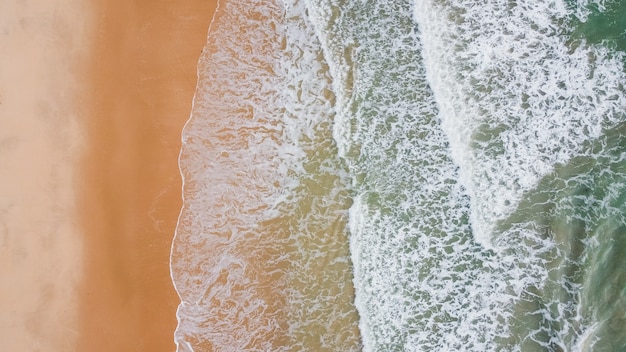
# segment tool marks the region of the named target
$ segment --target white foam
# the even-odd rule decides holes
[[[342,197],[344,173],[334,162],[315,160],[326,146],[319,141],[319,130],[328,128],[328,115],[337,112],[333,134],[348,165],[356,197],[350,212],[350,245],[364,350],[465,350],[470,351],[523,350],[519,338],[533,348],[551,343],[571,348],[588,322],[576,312],[578,300],[561,300],[540,292],[575,295],[577,288],[548,269],[561,254],[553,239],[542,237],[544,228],[530,221],[511,224],[498,235],[494,226],[511,214],[524,195],[558,164],[566,162],[618,120],[624,101],[617,58],[612,59],[599,47],[567,48],[554,21],[570,14],[562,2],[478,2],[430,1],[416,2],[414,12],[421,34],[416,31],[409,2],[345,2],[326,0],[306,3],[315,32],[309,26],[302,3],[258,3],[231,10],[224,23],[237,24],[213,35],[210,48],[222,48],[200,63],[200,79],[207,84],[198,86],[193,118],[185,128],[181,168],[185,181],[185,206],[172,256],[172,272],[181,300],[177,338],[179,349],[192,350],[192,342],[203,341],[242,350],[254,339],[267,341],[259,350],[306,350],[315,329],[338,331],[348,312],[334,303],[349,286],[339,273],[350,264],[340,250],[329,252],[331,237],[318,241],[312,235],[325,226],[342,228],[343,211],[328,206]],[[299,219],[289,223],[290,234],[276,238],[261,230],[264,224],[281,216]],[[237,21],[248,11],[259,11],[274,19],[242,29]],[[328,78],[316,75],[327,70],[319,59],[321,46],[330,69],[336,106],[327,98]],[[321,347],[337,346],[354,336],[344,331],[336,337],[320,334]],[[274,248],[266,266],[255,267],[250,261]],[[336,180],[336,190],[311,175],[311,170]],[[262,275],[277,276],[271,287],[254,287]],[[502,248],[499,252],[488,251],[495,233]],[[277,316],[288,311],[291,319],[287,327]],[[261,294],[262,288],[277,293],[269,299]],[[270,43],[266,50],[252,49],[257,43]],[[260,248],[245,246],[251,238]],[[223,317],[229,306],[237,313]],[[225,95],[214,93],[235,86]],[[233,56],[229,50],[246,50]],[[521,320],[535,327],[519,326]],[[256,60],[237,60],[252,55]],[[334,350],[358,349],[354,346]]]
[[[388,350],[497,350],[492,338],[506,331],[506,325],[495,323],[503,310],[498,294],[503,292],[507,285],[492,289],[498,273],[481,268],[487,257],[471,239],[468,224],[464,222],[468,205],[467,200],[455,179],[457,171],[448,154],[446,139],[436,119],[436,106],[426,82],[419,54],[421,48],[411,18],[409,2],[395,2],[392,7],[374,2],[365,4],[353,3],[343,4],[327,1],[310,4],[322,42],[334,76],[337,99],[336,136],[350,167],[356,196],[350,211],[350,241],[356,289],[356,304],[360,314],[360,327],[365,351]]]
[[[573,350],[576,352],[586,352],[593,351],[593,347],[596,340],[595,332],[599,324],[595,323],[586,328],[579,338],[577,343]]]
[[[484,351],[571,347],[589,318],[578,314],[577,285],[547,269],[565,255],[538,221],[539,217],[508,225],[497,238],[500,251],[490,252],[495,226],[511,214],[525,194],[560,163],[566,163],[589,143],[618,121],[623,100],[607,98],[620,91],[619,59],[610,59],[601,48],[567,47],[554,18],[562,22],[569,11],[562,2],[512,4],[493,1],[487,3],[417,2],[414,15],[422,33],[427,73],[425,77],[420,57],[421,45],[417,37],[402,31],[412,26],[406,22],[406,3],[342,2],[328,0],[308,4],[335,81],[337,99],[336,139],[350,166],[356,195],[350,214],[351,249],[355,275],[356,298],[365,350],[455,350]],[[456,179],[460,179],[472,197],[469,203]],[[471,206],[471,229],[463,219]],[[472,234],[483,246],[478,246],[468,238]],[[608,88],[599,83],[610,76]],[[443,124],[430,117],[438,114]]]
[[[303,15],[302,3],[231,0],[222,2],[212,26],[207,46],[199,64],[199,80],[191,118],[185,127],[180,161],[181,173],[184,178],[184,203],[172,252],[172,276],[181,300],[178,313],[179,324],[175,337],[179,350],[293,350],[306,341],[317,338],[321,349],[350,351],[358,346],[358,339],[351,324],[356,324],[356,313],[351,301],[350,270],[347,254],[347,242],[341,242],[345,215],[345,187],[337,160],[324,154],[331,152],[329,120],[333,111],[327,74],[318,45]]]
[[[535,186],[540,179],[553,170],[555,165],[565,163],[580,152],[585,144],[599,137],[603,132],[621,122],[626,101],[624,97],[624,77],[619,57],[611,57],[603,48],[584,45],[573,48],[566,45],[565,28],[556,23],[566,21],[570,14],[562,1],[520,1],[513,5],[506,1],[489,1],[479,6],[472,2],[440,1],[416,1],[414,16],[420,27],[428,78],[439,106],[442,125],[449,139],[454,160],[461,168],[461,180],[471,196],[471,221],[475,238],[487,248],[492,248],[495,225],[514,211],[523,195]]]

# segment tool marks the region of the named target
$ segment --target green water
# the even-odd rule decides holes
[[[576,28],[575,37],[583,38],[588,42],[594,44],[601,44],[613,50],[626,51],[626,1],[620,0],[610,0],[604,2],[604,7],[597,4],[589,4],[586,8],[590,13],[584,22],[579,19],[573,21]],[[570,5],[573,2],[569,1]]]
[[[499,225],[504,230],[515,228],[540,229],[546,239],[554,241],[555,246],[545,248],[541,254],[542,261],[549,270],[549,275],[545,283],[520,301],[518,310],[529,312],[532,305],[538,317],[525,314],[513,324],[513,330],[524,330],[531,326],[535,331],[569,330],[572,336],[584,334],[581,328],[582,324],[593,326],[588,335],[587,343],[582,344],[581,351],[626,351],[626,153],[626,124],[622,124],[595,141],[586,145],[583,153],[566,164],[560,165],[542,180],[535,190],[526,195],[514,215]],[[521,236],[511,241],[526,241],[527,248],[536,249],[542,245],[541,239],[531,239]],[[532,347],[528,342],[516,341],[523,350],[542,350],[536,343]],[[550,335],[538,339],[549,345]],[[560,351],[559,346],[550,346],[550,351]],[[570,320],[569,326],[558,326]]]
[[[577,204],[568,209],[568,218],[578,218],[577,222],[584,225],[584,237],[588,238],[589,245],[584,256],[584,266],[577,272],[584,272],[582,281],[582,298],[583,308],[597,323],[590,340],[595,342],[591,350],[596,351],[626,351],[626,161],[624,157],[626,153],[626,126],[622,126],[607,132],[605,136],[590,148],[595,157],[580,158],[574,182],[569,182],[565,189],[576,189],[582,194],[577,197]],[[614,0],[605,2],[603,7],[593,3],[588,8],[591,12],[586,21],[577,23],[576,35],[584,37],[588,43],[602,46],[621,54],[626,52],[626,1]],[[622,57],[626,69],[626,62]]]

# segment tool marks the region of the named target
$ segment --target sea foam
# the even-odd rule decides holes
[[[584,146],[621,122],[625,103],[623,65],[619,56],[611,56],[605,48],[571,40],[568,34],[568,22],[573,15],[563,1],[517,1],[489,1],[485,3],[448,1],[418,1],[415,6],[414,15],[420,29],[428,78],[438,103],[443,128],[448,136],[454,160],[460,167],[461,181],[471,197],[471,221],[476,239],[489,249],[499,242],[496,226],[516,209],[523,195],[537,185],[541,178],[554,170],[555,165],[567,163],[572,157],[579,154]]]
[[[178,311],[179,324],[175,336],[179,351],[217,351],[250,350],[256,351],[331,350],[351,351],[360,348],[356,311],[353,306],[351,271],[346,234],[348,198],[343,167],[337,158],[330,127],[333,109],[328,71],[301,4],[294,3],[289,6],[281,2],[231,0],[222,2],[210,30],[208,42],[198,66],[199,79],[191,118],[184,129],[180,165],[184,181],[184,202],[172,251],[172,276],[181,301]]]

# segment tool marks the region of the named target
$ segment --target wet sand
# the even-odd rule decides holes
[[[189,117],[196,80],[196,66],[216,3],[212,0],[160,1],[134,0],[114,3],[102,0],[95,4],[93,48],[87,80],[89,115],[86,125],[87,152],[80,164],[79,212],[85,240],[85,276],[79,290],[79,332],[78,351],[174,351],[173,335],[176,324],[175,310],[179,301],[171,282],[169,271],[169,251],[181,203],[181,182],[177,164],[182,126]]]
[[[9,0],[0,2],[0,282],[0,351],[24,352],[43,351],[72,351],[78,336],[77,325],[76,287],[82,274],[82,241],[75,214],[75,166],[85,142],[79,123],[85,116],[80,103],[82,65],[89,50],[90,13],[88,4],[77,0],[42,0],[30,1]]]

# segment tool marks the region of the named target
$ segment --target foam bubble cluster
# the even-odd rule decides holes
[[[626,127],[623,55],[573,35],[572,20],[584,21],[590,1],[533,1],[379,0],[259,1],[231,0],[220,4],[199,69],[199,81],[192,116],[184,131],[180,165],[184,180],[184,204],[172,253],[172,275],[181,300],[176,340],[179,351],[300,351],[319,350],[356,351],[589,351],[599,348],[614,350],[626,342],[626,334],[613,328],[622,322],[626,301],[620,295],[625,281],[621,242],[626,221],[626,148],[621,146]]]
[[[305,17],[302,5],[277,2],[232,0],[221,3],[211,28],[208,43],[198,65],[199,80],[191,118],[184,129],[180,165],[184,181],[184,203],[172,252],[172,276],[181,301],[178,311],[179,323],[175,338],[179,351],[231,351],[358,350],[357,315],[353,306],[351,270],[346,234],[348,199],[345,171],[337,158],[331,130],[333,96],[320,48]]]
[[[611,56],[605,48],[569,41],[567,22],[573,15],[563,1],[519,1],[515,2],[494,0],[483,3],[460,1],[418,1],[414,13],[420,29],[429,80],[439,106],[442,125],[449,139],[454,160],[461,168],[461,182],[467,189],[471,199],[471,221],[477,241],[491,248],[496,222],[504,219],[516,209],[523,195],[537,185],[541,178],[554,170],[555,165],[566,163],[583,150],[584,146],[621,122],[625,104],[623,65],[619,56]]]

